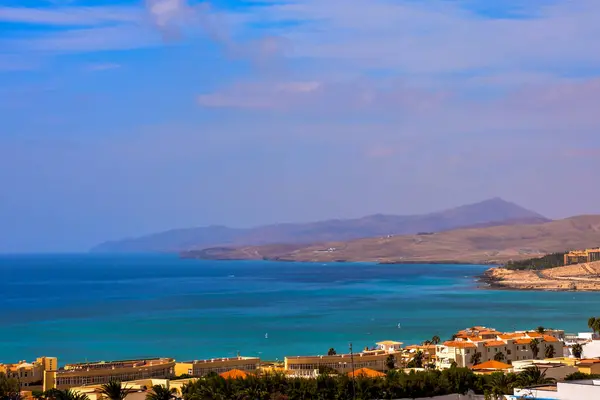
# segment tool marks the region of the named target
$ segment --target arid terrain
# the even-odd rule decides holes
[[[273,259],[291,261],[325,262],[340,261],[367,261],[391,263],[412,263],[443,262],[500,264],[512,260],[528,259],[550,253],[582,248],[600,246],[600,215],[574,217],[545,223],[461,229],[437,233],[410,235],[390,235],[347,241],[326,242],[311,245],[301,244],[272,244],[264,246],[219,247],[184,253],[184,257],[215,259]]]
[[[527,290],[566,291],[570,290],[585,291],[596,291],[600,290],[600,262],[593,262],[548,269],[539,271],[533,271],[529,270],[525,271],[510,270],[503,268],[492,268],[486,272],[486,279],[492,286],[516,289]]]
[[[223,226],[211,226],[183,229],[175,229],[135,238],[106,242],[94,247],[91,251],[116,253],[121,252],[131,253],[142,252],[176,252],[200,250],[213,247],[222,247],[261,246],[285,243],[307,246],[311,243],[320,243],[336,241],[348,241],[362,238],[395,235],[407,235],[425,232],[439,232],[462,228],[480,228],[494,226],[522,225],[547,222],[551,221],[539,214],[498,198],[420,215],[390,215],[378,214],[352,219],[335,219],[304,223],[281,223],[240,229]]]

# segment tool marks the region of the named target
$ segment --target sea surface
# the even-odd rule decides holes
[[[586,330],[587,318],[598,313],[600,293],[534,292],[480,289],[475,279],[487,267],[468,265],[381,265],[366,263],[334,263],[322,264],[252,261],[214,261],[184,260],[172,255],[20,255],[0,257],[0,362],[30,360],[43,355],[60,357],[58,363],[158,356],[187,360],[242,355],[274,360],[292,355],[323,354],[332,346],[339,352],[346,351],[351,341],[356,351],[382,340],[397,340],[411,345],[438,335],[445,340],[459,329],[475,325],[491,326],[501,330],[526,329],[542,325],[574,332]]]

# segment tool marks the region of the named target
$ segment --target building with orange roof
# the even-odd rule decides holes
[[[553,346],[555,356],[562,356],[564,351],[564,343],[558,339],[562,333],[564,337],[564,331],[548,330],[543,334],[531,331],[501,333],[491,328],[476,326],[458,332],[454,340],[445,342],[437,346],[436,353],[436,366],[441,369],[450,368],[454,363],[459,367],[471,367],[476,363],[481,363],[498,359],[505,360],[509,363],[520,360],[529,360],[534,358],[531,344],[533,339],[538,341],[538,348],[537,359],[544,359],[548,347]]]
[[[491,360],[472,366],[471,368],[475,373],[482,374],[487,374],[495,372],[511,372],[513,368],[511,365],[499,361]]]
[[[348,376],[373,378],[384,377],[386,376],[386,374],[382,372],[373,370],[369,368],[361,368],[357,370],[356,369],[353,373],[352,371],[348,372]]]

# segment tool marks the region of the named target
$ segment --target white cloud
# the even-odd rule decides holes
[[[461,2],[430,1],[426,2],[390,2],[383,0],[355,0],[351,5],[341,0],[295,0],[282,4],[276,3],[263,7],[255,14],[253,9],[249,16],[251,23],[264,23],[266,32],[285,35],[293,44],[293,57],[310,58],[323,62],[344,63],[344,68],[391,68],[411,74],[460,72],[476,69],[498,69],[517,70],[557,68],[585,63],[589,66],[600,67],[600,57],[595,39],[600,33],[597,17],[600,13],[600,2],[593,0],[573,0],[538,9],[533,17],[518,19],[488,18],[461,8]],[[299,23],[285,24],[292,20]]]

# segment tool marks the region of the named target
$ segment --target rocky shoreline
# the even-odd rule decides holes
[[[486,285],[488,289],[522,290],[533,291],[600,291],[600,263],[590,263],[540,270],[513,270],[501,267],[489,268],[478,280]]]

